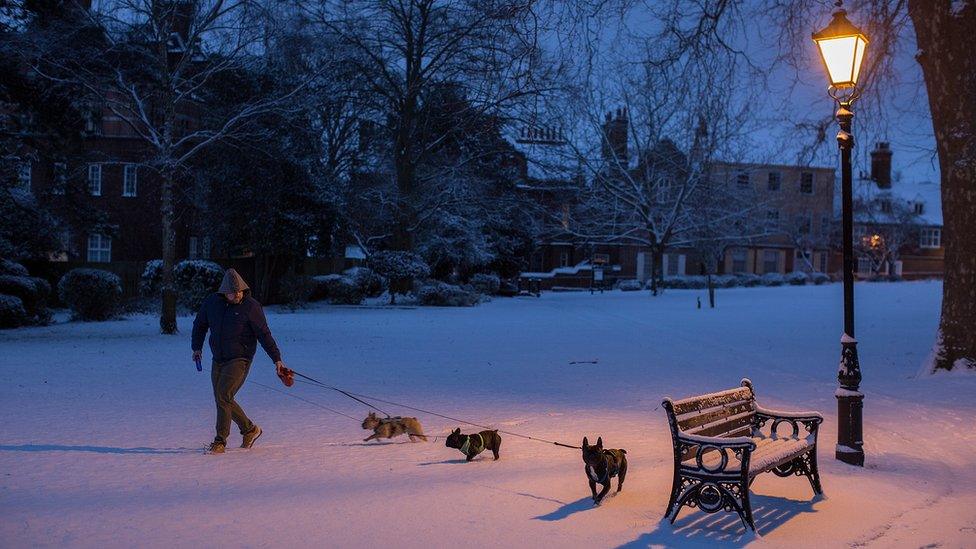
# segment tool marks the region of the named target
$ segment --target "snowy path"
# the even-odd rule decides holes
[[[763,546],[976,547],[976,375],[914,377],[934,338],[941,288],[938,283],[858,284],[858,333],[864,378],[867,468],[849,468],[832,459],[836,428],[834,391],[838,350],[841,286],[720,290],[718,310],[695,310],[696,291],[671,291],[656,300],[642,294],[547,294],[540,298],[499,299],[472,309],[359,309],[322,306],[297,313],[271,313],[268,318],[290,367],[347,388],[540,437],[575,443],[585,434],[627,449],[632,466],[623,492],[596,509],[591,506],[578,452],[511,437],[504,438],[501,460],[468,463],[442,443],[360,443],[366,433],[349,420],[254,385],[245,386],[239,400],[266,432],[253,451],[231,450],[226,456],[203,456],[198,449],[210,440],[213,417],[208,376],[196,372],[188,358],[189,317],[180,319],[181,337],[158,336],[154,319],[142,316],[103,324],[74,323],[0,333],[0,546],[406,546],[597,546],[741,545],[748,542],[735,515],[683,511],[674,528],[659,523],[671,481],[670,441],[660,400],[734,386],[743,376],[752,378],[761,402],[771,407],[820,410],[826,414],[820,456],[826,500],[813,502],[805,479],[763,476],[753,485],[753,501]],[[360,418],[363,406],[301,383],[289,391]],[[280,388],[267,357],[258,355],[251,379]],[[445,420],[420,415],[428,434],[441,435],[456,426]]]

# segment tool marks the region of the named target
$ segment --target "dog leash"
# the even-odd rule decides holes
[[[572,445],[501,429],[494,429],[489,426],[449,416],[432,411],[367,395],[350,392],[324,383],[296,371],[292,370],[295,375],[323,388],[334,390],[390,417],[388,413],[365,401],[368,400],[387,404],[438,417],[452,421],[488,430],[494,430],[509,435],[525,439],[567,448],[582,450],[580,446]]]

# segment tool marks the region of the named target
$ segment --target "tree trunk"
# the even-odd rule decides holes
[[[651,247],[651,255],[652,259],[651,272],[651,291],[653,297],[659,295],[659,288],[663,279],[663,247],[655,245]]]
[[[707,275],[707,284],[709,300],[709,304],[710,308],[715,308],[715,290],[713,282],[712,274],[709,272]]]
[[[931,0],[909,0],[908,7],[915,31],[918,50],[917,59],[921,65],[929,101],[940,167],[943,214],[942,242],[945,250],[945,268],[940,326],[934,354],[934,367],[944,369],[963,367],[976,368],[976,242],[976,224],[971,223],[976,213],[976,58],[973,54],[976,48],[976,4],[969,2],[954,10],[951,3]]]
[[[173,192],[174,182],[174,175],[172,171],[166,170],[161,173],[162,184],[161,191],[162,243],[162,303],[160,319],[160,329],[163,334],[177,334],[176,307],[177,295],[174,286],[173,272],[176,256],[174,232],[175,213]]]

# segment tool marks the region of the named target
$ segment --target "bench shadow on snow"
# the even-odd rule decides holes
[[[79,452],[109,454],[172,454],[201,453],[201,449],[181,448],[162,448],[140,447],[125,448],[117,447],[89,446],[80,445],[76,446],[62,445],[27,444],[15,446],[5,445],[0,445],[0,451],[25,452]]]
[[[647,533],[628,543],[622,545],[617,549],[643,548],[654,546],[690,546],[711,547],[717,545],[736,547],[741,547],[758,539],[747,531],[736,513],[719,512],[714,514],[705,514],[695,509],[684,508],[673,526],[666,519],[662,519],[654,531]],[[820,500],[796,500],[780,497],[752,494],[753,514],[759,535],[767,535],[787,522],[802,514],[815,512],[814,505]]]

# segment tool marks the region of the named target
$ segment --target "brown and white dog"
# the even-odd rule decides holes
[[[369,441],[374,439],[383,438],[389,439],[404,434],[408,434],[411,442],[423,441],[427,442],[427,437],[424,435],[422,427],[417,418],[411,417],[406,417],[378,418],[374,412],[370,412],[362,424],[362,428],[368,430],[373,430],[373,434],[363,441]]]

